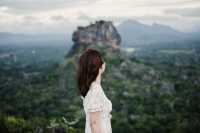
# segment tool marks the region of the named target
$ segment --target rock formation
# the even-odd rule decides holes
[[[121,38],[117,30],[111,21],[107,21],[99,20],[101,21],[97,21],[93,24],[91,24],[85,27],[81,26],[78,27],[76,31],[75,30],[72,36],[72,39],[74,43],[73,48],[72,46],[72,51],[81,45],[96,45],[100,44],[102,45],[106,45],[114,51],[117,50],[119,50],[121,41]]]

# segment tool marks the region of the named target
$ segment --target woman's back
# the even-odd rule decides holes
[[[83,105],[86,116],[85,133],[92,133],[90,125],[90,112],[102,111],[100,113],[100,117],[102,133],[112,133],[111,124],[111,117],[112,117],[111,113],[112,109],[112,105],[111,101],[107,98],[100,83],[93,81],[90,86],[90,89],[84,99],[82,96],[83,101]]]

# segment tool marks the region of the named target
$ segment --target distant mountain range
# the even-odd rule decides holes
[[[148,25],[140,23],[139,21],[133,20],[127,20],[120,24],[117,28],[122,38],[122,45],[125,46],[144,45],[158,43],[174,42],[178,42],[188,40],[200,40],[199,38],[200,32],[190,33],[184,33],[176,30],[169,26],[164,25],[156,23],[151,24],[153,25]]]
[[[6,32],[0,32],[0,45],[22,45],[20,46],[37,45],[41,46],[44,45],[69,45],[67,46],[71,47],[71,38],[70,40],[71,35],[66,34],[22,34]]]
[[[198,32],[188,33],[184,33],[176,30],[169,26],[167,26],[162,24],[154,23],[151,25],[144,24],[139,22],[140,21],[132,20],[127,20],[122,23],[117,27],[116,27],[118,31],[121,36],[122,41],[122,45],[120,46],[133,46],[140,45],[157,44],[161,44],[171,42],[193,41],[198,40],[196,41],[200,41],[200,31]],[[45,44],[58,45],[60,44],[65,45],[72,46],[71,33],[66,34],[66,35],[62,34],[58,35],[51,35],[45,34],[46,35],[37,34],[39,35],[18,34],[8,33],[4,32],[0,32],[0,45],[4,44],[5,45],[12,44],[29,45],[27,44],[42,45],[40,44],[47,45]]]

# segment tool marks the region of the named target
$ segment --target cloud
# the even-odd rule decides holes
[[[78,11],[78,18],[76,18],[84,21],[93,21],[95,19],[91,17],[90,17],[84,13],[80,11],[79,13]]]
[[[21,30],[31,32],[31,30],[36,31],[41,29],[45,32],[49,32],[49,30],[59,32],[66,28],[73,29],[70,27],[75,27],[78,25],[86,25],[97,20],[102,19],[112,21],[116,24],[129,19],[143,20],[145,23],[160,22],[166,24],[174,25],[180,29],[186,27],[191,27],[191,25],[198,25],[199,19],[199,14],[200,0],[170,0],[166,1],[160,0],[102,0],[0,0],[0,31],[19,31]],[[181,24],[185,23],[184,27]]]
[[[36,21],[38,19],[33,16],[24,16],[23,19],[25,21]]]
[[[49,18],[53,21],[60,21],[58,22],[64,21],[65,22],[69,20],[64,16],[62,15],[54,15]]]
[[[189,8],[190,7],[186,8],[174,9],[168,9],[164,12],[170,14],[175,14],[185,17],[196,17],[200,18],[200,7],[195,7]]]
[[[46,25],[44,23],[39,20],[41,19],[34,17],[36,16],[26,15],[27,16],[22,16],[21,19],[22,20],[18,22],[22,25],[26,25],[28,27],[29,26],[30,27],[35,26],[39,26]]]
[[[18,13],[27,13],[50,10],[64,8],[71,8],[77,5],[85,5],[90,3],[96,2],[96,0],[83,0],[85,1],[77,0],[0,0],[0,7],[7,7],[11,9],[12,9],[13,12]]]
[[[122,17],[118,16],[93,16],[93,17],[86,14],[82,12],[78,12],[78,18],[77,19],[84,22],[88,24],[88,23],[92,23],[96,21],[101,20],[111,21],[115,23],[116,24],[122,23],[121,22],[131,18],[133,17],[128,16],[130,17],[124,16],[126,17],[120,16]]]

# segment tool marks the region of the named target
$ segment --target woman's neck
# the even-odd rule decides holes
[[[96,82],[100,84],[101,84],[101,74],[99,73],[95,81]]]

